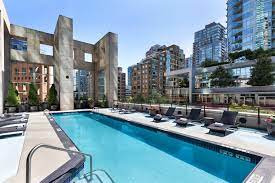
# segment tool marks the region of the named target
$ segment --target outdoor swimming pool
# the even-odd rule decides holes
[[[248,174],[252,171],[256,164],[233,157],[229,155],[225,155],[216,151],[208,149],[162,132],[138,126],[119,120],[101,115],[84,112],[80,113],[68,113],[54,114],[54,118],[58,124],[67,134],[82,152],[88,153],[93,156],[94,169],[100,168],[106,170],[117,183],[164,183],[171,182],[175,183],[190,182],[242,182]],[[89,167],[87,163],[86,173]]]

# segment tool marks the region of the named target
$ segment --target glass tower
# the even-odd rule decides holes
[[[193,46],[193,57],[194,65],[199,66],[206,60],[221,62],[225,60],[226,60],[227,55],[226,42],[225,31],[225,27],[218,23],[213,22],[213,23],[206,25],[205,28],[197,32],[195,32],[195,38]]]
[[[240,51],[248,49],[254,50],[259,48],[268,49],[275,47],[275,41],[273,44],[273,38],[275,34],[275,29],[272,28],[273,21],[272,17],[272,0],[228,0],[227,4],[228,38],[228,46],[229,52],[233,52]]]

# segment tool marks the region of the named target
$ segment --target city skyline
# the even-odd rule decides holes
[[[119,66],[123,67],[123,71],[127,72],[127,67],[140,61],[145,56],[145,52],[152,46],[156,44],[167,45],[175,44],[180,46],[184,51],[187,58],[192,54],[192,49],[194,38],[194,33],[203,28],[205,25],[215,21],[216,22],[226,26],[226,0],[210,0],[203,2],[198,0],[190,2],[183,2],[178,0],[174,0],[167,2],[156,1],[154,0],[149,2],[145,1],[129,2],[124,0],[103,2],[82,1],[84,3],[76,3],[72,1],[39,1],[29,0],[22,2],[12,0],[4,2],[7,8],[11,21],[23,26],[29,27],[51,33],[56,23],[54,20],[61,14],[73,18],[75,23],[74,39],[85,40],[94,43],[106,32],[114,32],[118,33],[118,42],[119,54],[118,56]],[[158,3],[158,11],[154,7],[155,3]],[[28,4],[32,4],[31,10],[26,12],[29,8]],[[199,15],[194,9],[201,10]],[[162,15],[164,16],[158,16],[163,12],[169,12]],[[105,8],[105,13],[101,13],[103,8]],[[75,8],[81,10],[76,12]],[[121,9],[126,10],[121,12]]]

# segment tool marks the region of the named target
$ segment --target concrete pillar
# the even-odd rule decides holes
[[[3,1],[0,1],[0,114],[2,114],[4,110],[4,102],[6,95],[7,97],[8,86],[10,79],[10,61],[9,57],[10,49],[9,43],[10,37],[9,30],[10,32],[10,23],[4,6]]]
[[[55,63],[54,67],[55,75],[55,81],[58,91],[59,95],[60,109],[63,110],[70,110],[74,109],[73,85],[73,69],[74,65],[73,54],[73,23],[72,19],[64,16],[59,16],[54,36],[55,45],[54,46],[54,55]]]
[[[189,80],[189,103],[192,104],[193,100],[193,93],[195,86],[195,68],[191,67],[189,73],[188,72]]]
[[[4,47],[4,35],[3,24],[3,20],[1,10],[0,13],[0,114],[2,114],[4,109],[4,50],[5,52]]]
[[[117,34],[116,34],[109,32],[96,44],[98,55],[97,54],[98,59],[97,61],[99,65],[98,64],[97,69],[103,69],[104,69],[105,79],[105,94],[107,98],[109,107],[110,106],[112,106],[114,101],[117,101],[118,97],[118,69],[117,71],[118,63],[118,39]],[[98,80],[95,81],[98,82]]]

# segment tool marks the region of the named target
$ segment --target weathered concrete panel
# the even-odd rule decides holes
[[[9,49],[9,39],[10,23],[4,4],[2,0],[0,0],[0,114],[4,113],[3,112],[4,106],[4,99],[7,94],[7,89],[9,78],[9,65],[10,65],[8,61],[9,61],[9,52],[6,52],[7,49]]]
[[[105,79],[105,93],[108,100],[109,107],[110,106],[112,106],[113,102],[117,100],[118,96],[117,97],[118,77],[118,69],[117,71],[118,63],[118,49],[117,45],[118,39],[117,34],[111,33],[109,32],[96,44],[97,48],[97,61],[99,64],[99,69],[104,69]]]
[[[63,16],[59,16],[54,34],[47,33],[24,27],[12,24],[9,22],[5,8],[2,0],[0,0],[0,49],[0,68],[1,72],[0,77],[0,86],[2,89],[0,92],[0,114],[3,110],[4,97],[8,93],[6,92],[10,75],[10,61],[18,61],[38,64],[49,65],[53,66],[54,78],[54,82],[58,91],[59,95],[61,110],[73,109],[74,104],[73,91],[73,70],[78,69],[90,71],[90,85],[89,96],[94,98],[94,102],[98,100],[98,87],[99,83],[98,76],[100,71],[103,71],[104,75],[105,95],[106,95],[110,105],[112,105],[112,101],[117,100],[117,51],[117,35],[113,33],[108,33],[99,41],[95,45],[75,40],[73,40],[73,23],[72,19]],[[19,38],[27,41],[27,51],[22,51],[10,49],[10,37]],[[40,44],[44,44],[53,46],[53,56],[40,54]],[[84,53],[88,53],[92,54],[92,62],[85,62]]]
[[[56,65],[58,70],[57,72],[59,76],[57,82],[59,82],[58,87],[59,87],[60,109],[63,110],[70,110],[74,109],[73,86],[73,63],[74,65],[73,56],[73,24],[72,19],[63,16],[59,16],[56,28],[55,35],[55,60],[57,63]]]

